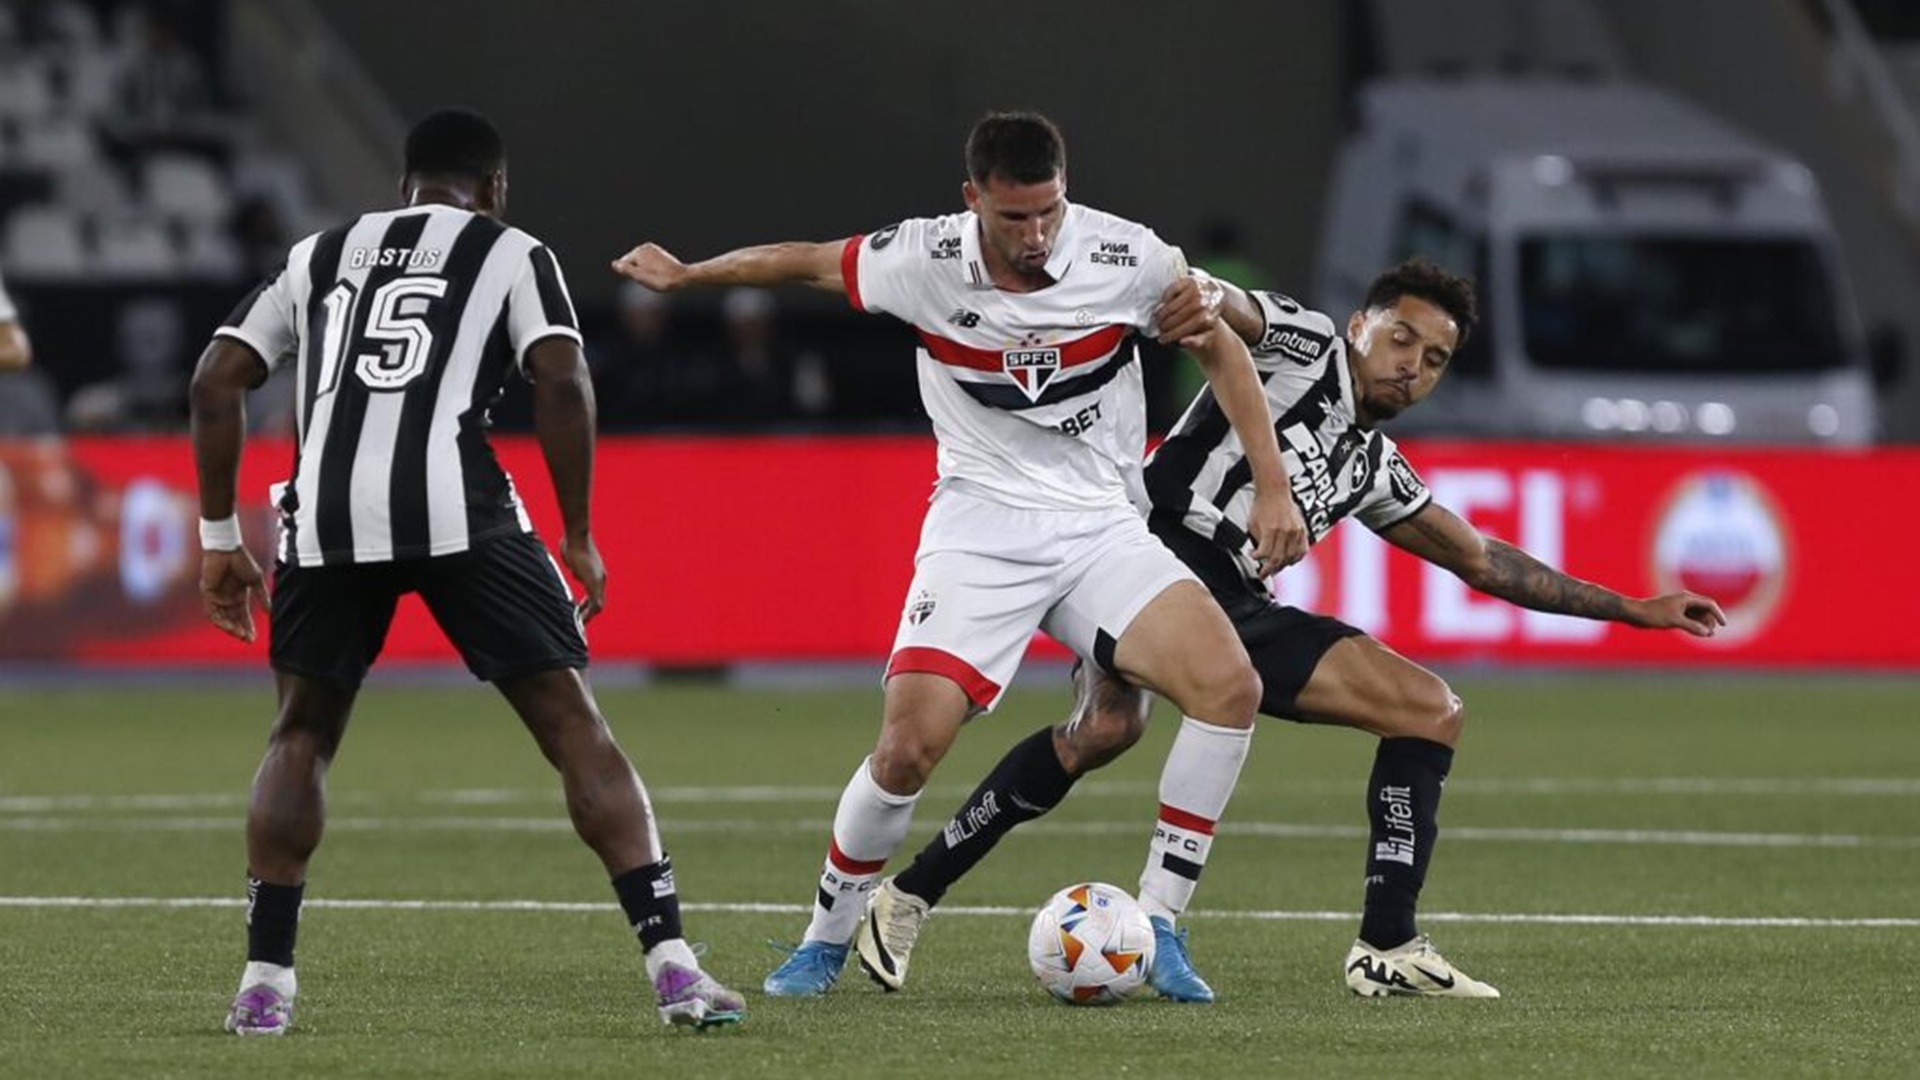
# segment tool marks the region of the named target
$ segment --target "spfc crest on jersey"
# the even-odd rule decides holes
[[[1002,353],[1004,371],[1012,378],[1029,400],[1037,402],[1046,388],[1061,369],[1061,354],[1059,348],[1045,347],[1005,349]]]

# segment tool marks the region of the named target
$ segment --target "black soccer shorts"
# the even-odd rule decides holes
[[[468,552],[422,559],[316,567],[276,565],[270,617],[270,660],[277,671],[358,686],[381,651],[400,596],[416,592],[477,679],[493,681],[559,668],[586,668],[587,647],[570,591],[543,543],[532,533],[517,533],[484,542]]]
[[[1364,636],[1365,632],[1335,618],[1278,604],[1263,583],[1247,578],[1227,552],[1170,516],[1154,515],[1149,522],[1153,532],[1201,579],[1231,620],[1264,684],[1260,713],[1282,719],[1301,720],[1296,699],[1327,652],[1342,638]]]

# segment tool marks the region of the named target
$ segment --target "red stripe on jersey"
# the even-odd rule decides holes
[[[906,672],[935,674],[949,678],[959,686],[974,704],[983,708],[989,706],[1000,693],[1001,687],[986,677],[964,660],[946,651],[922,646],[901,647],[892,654],[885,674],[887,678]]]
[[[1184,830],[1210,836],[1215,832],[1217,822],[1163,803],[1159,810],[1159,820],[1165,823]]]
[[[830,840],[829,860],[837,870],[847,874],[864,875],[877,873],[884,867],[886,860],[863,861],[855,860],[846,855],[839,847],[836,840]]]
[[[945,364],[984,371],[1000,372],[1004,370],[1003,357],[1004,350],[980,348],[963,344],[931,333],[923,329],[916,329],[921,341],[931,356]],[[1033,348],[1056,348],[1061,352],[1060,363],[1063,369],[1100,360],[1112,354],[1124,340],[1130,329],[1124,326],[1112,325],[1077,339],[1056,345],[1041,345]]]
[[[860,247],[865,238],[864,234],[857,234],[846,240],[841,256],[841,270],[846,294],[851,305],[857,311],[866,312],[859,289],[858,258]]]

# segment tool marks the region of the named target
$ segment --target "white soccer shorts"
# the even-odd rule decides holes
[[[1174,583],[1198,580],[1150,531],[1130,506],[1099,512],[1014,509],[952,485],[937,491],[924,523],[915,568],[886,675],[920,671],[946,676],[960,685],[977,708],[991,710],[1013,677],[1035,631],[1040,628],[1086,660],[1111,666],[1113,647],[1146,604]]]

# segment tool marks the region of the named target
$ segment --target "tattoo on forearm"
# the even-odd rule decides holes
[[[1626,616],[1625,598],[1609,589],[1571,577],[1541,562],[1517,547],[1498,540],[1487,539],[1488,570],[1477,586],[1489,594],[1531,609],[1603,620],[1623,621]]]
[[[1462,548],[1454,540],[1447,530],[1438,523],[1429,519],[1427,513],[1417,513],[1406,522],[1428,543],[1441,550],[1448,557],[1462,555]]]

